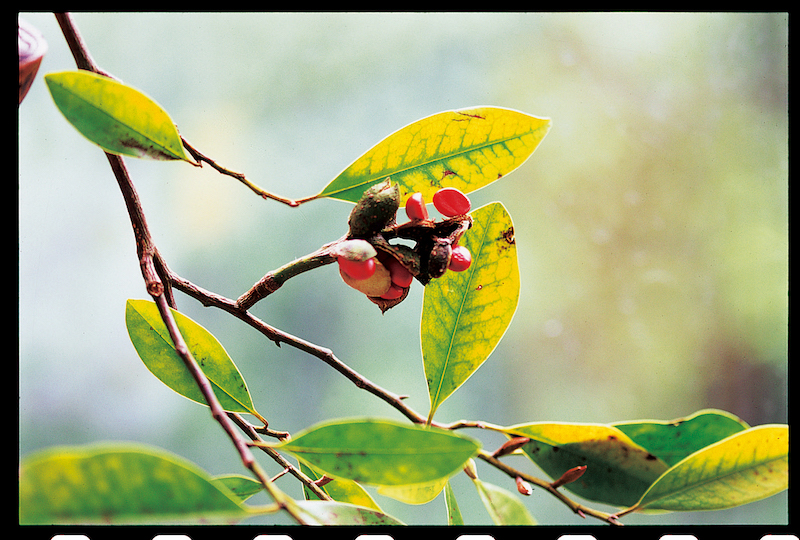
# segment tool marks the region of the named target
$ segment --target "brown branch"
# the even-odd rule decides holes
[[[339,360],[332,351],[296,337],[270,326],[249,313],[241,299],[237,302],[203,289],[171,272],[152,240],[139,198],[121,156],[106,153],[107,157],[124,199],[134,233],[139,263],[147,290],[157,305],[162,319],[167,327],[174,346],[202,393],[214,419],[219,423],[237,449],[242,462],[258,479],[275,501],[277,509],[286,510],[300,525],[305,522],[295,502],[275,486],[254,458],[249,445],[236,430],[236,425],[255,442],[259,443],[258,429],[243,420],[239,415],[226,412],[221,406],[209,382],[188,348],[176,324],[170,308],[175,306],[171,288],[178,289],[207,306],[217,307],[233,315],[259,331],[278,345],[285,343],[318,358],[335,369],[358,387],[367,391],[394,407],[413,423],[426,424],[426,418],[404,404],[402,397],[380,387]],[[615,525],[620,525],[616,515],[603,513],[576,503],[558,491],[554,484],[531,476],[506,465],[487,452],[480,450],[478,457],[516,480],[520,478],[545,489],[579,515],[589,515]],[[110,77],[95,64],[68,13],[57,13],[56,18],[79,68]],[[184,139],[184,145],[199,163],[204,161],[220,172],[238,179],[262,196],[293,206],[317,197],[293,200],[272,195],[251,184],[242,174],[227,170],[194,149]],[[323,500],[330,499],[315,482],[299,471],[272,449],[259,445],[281,466],[296,477]],[[280,269],[262,278],[266,282],[272,280],[291,277],[295,271],[303,271],[330,262],[328,254],[320,252],[311,258],[308,268],[295,262],[292,270]],[[503,431],[499,427],[483,422],[460,421],[449,425],[431,424],[444,429],[455,429],[473,427]],[[269,435],[280,438],[289,434],[268,430]]]
[[[220,424],[235,446],[245,467],[249,469],[259,480],[280,508],[287,510],[298,523],[304,525],[305,521],[290,498],[272,484],[254,457],[248,445],[239,435],[233,423],[219,403],[207,378],[200,368],[187,346],[177,326],[165,296],[163,283],[156,269],[154,259],[157,251],[151,237],[138,196],[121,157],[105,152],[121,191],[127,208],[134,233],[140,266],[147,290],[157,305],[162,318],[167,328],[176,351],[183,361],[201,391],[212,413],[212,417]],[[55,14],[78,66],[104,75],[93,62],[69,14]]]
[[[588,515],[613,525],[623,525],[617,519],[616,515],[606,513],[587,507],[576,502],[565,495],[552,485],[552,483],[538,478],[517,470],[507,465],[487,452],[481,450],[478,454],[479,458],[505,473],[513,479],[521,478],[546,490],[552,495],[567,506],[575,513],[583,517]]]
[[[275,461],[284,468],[284,471],[289,473],[301,482],[319,498],[322,500],[331,500],[330,496],[320,488],[317,483],[289,462],[280,454],[275,449],[268,446],[258,446]],[[257,443],[263,443],[263,441],[259,436],[256,428],[244,420],[239,414],[233,413],[228,413],[230,418],[249,436],[251,440]]]
[[[374,383],[345,364],[329,349],[319,346],[271,326],[240,307],[237,302],[217,294],[205,290],[173,273],[167,269],[166,278],[174,288],[183,292],[207,307],[215,307],[229,313],[260,332],[277,345],[284,343],[319,359],[326,363],[353,383],[359,388],[367,391],[391,405],[414,423],[424,423],[426,418],[404,404],[401,396],[393,393]]]

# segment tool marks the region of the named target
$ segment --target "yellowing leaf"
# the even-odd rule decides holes
[[[326,493],[335,501],[354,505],[372,509],[379,512],[383,512],[380,507],[363,487],[353,481],[342,478],[337,478],[320,487],[321,490]],[[319,480],[325,475],[313,467],[301,461],[299,465],[302,472],[314,480]],[[317,496],[311,490],[304,486],[304,494],[306,500],[319,500]]]
[[[175,124],[164,110],[153,100],[139,91],[115,80],[86,71],[69,71],[45,75],[45,80],[56,105],[69,122],[83,135],[109,153],[160,160],[174,160],[179,159],[191,162],[185,152]]]
[[[449,480],[446,476],[431,483],[397,486],[379,486],[377,490],[379,494],[386,496],[407,504],[425,504],[437,497]]]
[[[633,441],[617,428],[601,424],[565,423],[551,423],[543,422],[508,427],[505,431],[511,437],[527,437],[532,440],[522,447],[523,452],[554,480],[573,467],[587,465],[586,472],[576,481],[563,487],[584,498],[618,506],[628,506],[634,503],[667,468],[666,464]]]
[[[509,326],[518,304],[520,282],[516,248],[511,218],[501,203],[494,202],[472,211],[473,224],[458,243],[467,247],[472,255],[472,264],[468,270],[461,272],[447,271],[443,277],[432,280],[425,288],[421,326],[421,341],[423,360],[431,404],[429,420],[440,405],[478,369],[493,351]]]
[[[663,474],[650,488],[636,505],[636,509],[678,511],[713,510],[733,507],[765,498],[778,493],[788,488],[788,462],[789,442],[788,425],[764,425],[741,431],[690,455]]]
[[[480,107],[439,113],[412,123],[390,135],[360,157],[329,183],[317,197],[327,197],[354,202],[358,201],[365,190],[388,176],[400,186],[402,202],[412,193],[420,191],[428,202],[440,187],[456,187],[466,194],[479,189],[510,173],[524,163],[537,147],[550,128],[550,120],[531,116],[514,110],[494,107]]]
[[[248,517],[248,511],[231,492],[193,464],[162,450],[131,444],[105,444],[85,447],[56,447],[30,455],[21,460],[19,484],[19,522],[29,524],[80,523],[148,523],[184,520],[213,522]]]

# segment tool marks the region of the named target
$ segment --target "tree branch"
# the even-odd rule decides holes
[[[292,500],[274,486],[254,457],[247,444],[239,435],[230,419],[218,401],[208,380],[189,350],[177,326],[164,294],[164,286],[155,266],[154,258],[157,251],[151,237],[138,196],[121,157],[113,154],[105,153],[123,195],[134,232],[141,271],[144,278],[147,290],[157,305],[162,318],[167,328],[176,351],[183,361],[202,393],[212,413],[212,417],[220,424],[235,446],[245,467],[249,469],[259,480],[277,504],[288,512],[300,525],[306,522],[296,509]],[[69,14],[55,14],[79,67],[103,74],[93,62]]]
[[[276,508],[285,510],[300,524],[306,523],[294,501],[275,486],[254,458],[249,445],[235,428],[237,427],[256,443],[262,442],[255,427],[246,422],[237,414],[226,412],[221,406],[207,378],[200,368],[183,339],[170,309],[175,307],[172,289],[178,289],[206,306],[213,306],[228,312],[260,332],[277,345],[285,343],[323,361],[356,385],[389,404],[414,423],[425,424],[427,418],[406,405],[402,397],[378,386],[339,360],[333,352],[270,326],[248,312],[247,308],[282,285],[286,280],[305,271],[333,262],[330,252],[331,243],[304,258],[288,264],[268,274],[239,300],[234,301],[196,286],[171,271],[154,244],[136,191],[121,156],[105,153],[120,188],[134,233],[139,263],[146,289],[157,305],[176,351],[198,385],[214,418],[221,426],[236,448],[245,467],[255,475],[276,503]],[[539,479],[508,466],[487,452],[480,450],[478,457],[515,479],[520,478],[545,489],[579,515],[589,515],[615,525],[620,525],[616,515],[603,513],[576,503],[557,490],[553,483]],[[113,78],[96,65],[68,13],[56,13],[56,18],[79,68]],[[206,162],[219,172],[238,179],[261,196],[294,206],[318,197],[294,200],[272,195],[251,183],[242,174],[227,170],[183,141],[184,145],[198,162]],[[315,482],[298,470],[272,449],[259,445],[281,466],[297,478],[322,500],[330,500]],[[501,427],[483,422],[460,421],[449,425],[431,423],[435,428],[452,429],[470,427],[503,431]],[[285,433],[267,430],[266,425],[260,430],[279,438],[289,436]]]

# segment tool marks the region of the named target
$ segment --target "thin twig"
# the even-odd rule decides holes
[[[314,196],[298,199],[291,199],[279,196],[269,192],[258,186],[246,178],[244,174],[230,170],[220,165],[214,160],[203,154],[195,148],[181,135],[181,139],[184,147],[201,166],[202,162],[208,163],[213,168],[222,174],[232,177],[240,181],[252,191],[264,199],[270,199],[287,205],[291,207],[296,207],[303,203],[318,198],[318,196]]]
[[[616,515],[602,512],[582,505],[574,501],[552,486],[551,482],[546,481],[522,472],[507,465],[487,452],[482,450],[477,454],[479,458],[505,473],[513,479],[519,478],[536,485],[546,490],[567,506],[575,513],[579,515],[588,515],[613,525],[623,525],[616,519]]]
[[[282,470],[291,474],[301,482],[319,498],[322,500],[331,500],[330,496],[319,487],[314,480],[303,473],[288,461],[279,453],[273,448],[266,446],[259,446],[262,450],[281,466],[285,469]],[[228,413],[229,417],[249,436],[251,440],[257,443],[263,443],[263,441],[259,436],[255,427],[248,423],[238,413]]]

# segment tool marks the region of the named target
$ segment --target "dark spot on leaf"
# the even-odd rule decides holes
[[[122,138],[117,141],[124,147],[133,150],[134,152],[142,157],[148,157],[159,160],[174,160],[177,158],[170,154],[165,153],[151,145],[142,145],[140,142],[133,138]]]
[[[485,120],[485,117],[475,114],[470,114],[462,112],[458,112],[458,114],[472,118],[478,119]]]
[[[515,244],[514,230],[513,226],[503,232],[502,239],[506,241],[507,243],[511,245]]]
[[[553,452],[557,452],[561,449],[557,446],[553,446],[552,449]]]
[[[648,460],[655,460],[658,458],[652,454],[648,453],[645,459]]]

